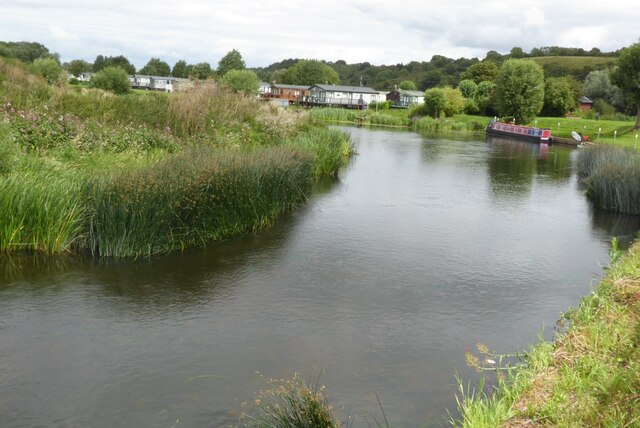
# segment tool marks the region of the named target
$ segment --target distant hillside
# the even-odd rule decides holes
[[[571,75],[577,78],[578,80],[583,81],[587,74],[592,71],[612,67],[619,61],[616,57],[604,56],[544,56],[542,57],[535,57],[529,58],[535,61],[543,67],[546,77],[558,77],[567,75]]]

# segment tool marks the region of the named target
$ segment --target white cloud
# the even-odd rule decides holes
[[[90,2],[75,0],[16,0],[0,3],[0,40],[14,41],[25,40],[40,42],[61,55],[63,60],[81,58],[91,61],[98,55],[125,55],[140,68],[154,55],[172,64],[180,58],[192,63],[207,61],[214,66],[225,53],[234,48],[240,50],[249,66],[264,66],[283,59],[296,57],[382,64],[429,60],[435,54],[453,57],[483,57],[490,49],[506,53],[516,45],[527,51],[534,47],[552,46],[597,47],[605,51],[619,49],[637,41],[640,34],[635,30],[640,12],[630,0],[607,3],[572,0],[490,0],[408,0],[400,3],[376,0],[273,1],[268,3],[251,0],[219,1],[191,0],[172,1],[166,0],[115,0],[94,0]]]

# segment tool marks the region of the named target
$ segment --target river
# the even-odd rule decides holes
[[[628,245],[640,226],[639,218],[594,210],[586,199],[572,170],[577,150],[479,137],[431,137],[409,132],[347,128],[359,152],[337,179],[322,183],[304,206],[256,235],[167,256],[134,261],[22,258],[0,257],[0,427],[211,427],[242,426],[237,417],[271,378],[289,377],[295,372],[324,385],[338,416],[355,418],[352,427],[367,426],[367,414],[382,420],[378,397],[392,427],[442,426],[449,411],[455,416],[456,372],[465,381],[477,382],[477,374],[465,365],[464,352],[480,342],[501,353],[526,348],[541,336],[552,338],[559,315],[588,294],[607,263],[611,235]]]

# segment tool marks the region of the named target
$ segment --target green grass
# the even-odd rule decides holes
[[[195,147],[146,167],[92,177],[87,186],[87,197],[90,217],[86,239],[83,243],[93,255],[116,257],[149,255],[177,250],[251,232],[271,224],[278,215],[304,201],[312,187],[313,157],[307,153],[283,148],[270,148],[243,153],[201,146]]]
[[[334,129],[312,127],[305,132],[299,134],[291,140],[290,145],[312,153],[315,159],[314,166],[314,173],[315,177],[336,175],[341,167],[346,165],[353,152],[353,148],[348,136],[344,132]]]
[[[305,382],[297,372],[291,379],[270,380],[271,388],[260,392],[251,411],[243,414],[242,418],[245,422],[244,426],[255,428],[340,428],[343,424],[333,416],[332,408],[329,404],[323,387],[315,383]]]
[[[582,426],[611,426],[624,427],[639,426],[640,420],[640,244],[636,244],[620,261],[613,266],[594,292],[582,300],[578,308],[565,313],[564,321],[571,326],[553,342],[543,342],[527,351],[526,365],[510,370],[494,392],[486,392],[462,388],[459,401],[461,420],[451,421],[454,426],[467,427]]]
[[[577,161],[577,172],[587,189],[587,194],[590,200],[599,208],[633,214],[640,214],[640,154],[632,149],[615,147],[610,146],[593,146],[584,148],[580,151]]]
[[[248,97],[237,96],[211,81],[183,93],[142,92],[118,96],[100,90],[49,86],[22,65],[0,60],[0,193],[0,251],[7,253],[24,252],[46,253],[86,252],[103,257],[136,257],[168,252],[248,233],[269,225],[281,214],[305,200],[316,177],[335,174],[348,160],[352,150],[347,134],[315,125],[305,112],[278,109]]]
[[[529,124],[542,128],[549,128],[554,136],[566,138],[571,138],[571,131],[581,132],[583,136],[589,136],[590,142],[614,144],[614,132],[617,134],[615,140],[616,145],[633,147],[635,142],[635,132],[631,132],[635,122],[630,121],[599,120],[576,118],[565,118],[539,117]]]
[[[0,219],[0,252],[32,251],[47,254],[59,254],[71,251],[76,243],[83,235],[83,226],[87,216],[87,211],[80,198],[81,183],[77,176],[61,170],[44,171],[14,172],[0,176]]]

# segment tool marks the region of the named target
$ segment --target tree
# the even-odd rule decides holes
[[[112,67],[107,67],[101,70],[94,75],[90,82],[90,86],[101,89],[113,92],[117,94],[123,94],[129,92],[131,86],[126,71],[119,67]]]
[[[286,77],[287,69],[276,69],[271,75],[269,81],[273,83],[281,83],[285,81]]]
[[[490,81],[481,81],[478,85],[475,97],[475,100],[479,110],[479,113],[486,115],[494,115],[496,111],[495,107],[496,91],[496,84]]]
[[[285,83],[299,85],[306,85],[310,86],[316,84],[335,84],[339,82],[339,75],[330,67],[319,60],[312,59],[308,60],[300,60],[287,70],[285,76]]]
[[[234,92],[242,92],[248,95],[255,95],[259,92],[260,84],[260,80],[257,74],[250,70],[230,70],[223,76],[222,81],[224,84]]]
[[[502,64],[497,80],[497,96],[498,108],[501,115],[514,117],[518,123],[527,123],[534,117],[539,114],[543,106],[544,100],[544,74],[542,68],[535,62],[531,60],[519,59],[509,59]]]
[[[488,61],[493,62],[499,64],[503,61],[503,56],[496,51],[494,50],[490,50],[492,51],[488,51],[483,61],[488,62]]]
[[[76,59],[69,62],[66,66],[66,70],[72,75],[76,76],[76,77],[85,72],[92,71],[92,65],[88,62],[80,59]]]
[[[446,97],[442,89],[443,88],[432,88],[425,91],[424,102],[424,111],[429,115],[438,118],[442,114],[446,104]]]
[[[15,58],[25,62],[32,62],[38,58],[48,55],[49,51],[43,44],[32,42],[0,42],[0,56],[6,57]]]
[[[205,62],[193,65],[189,71],[189,77],[196,79],[205,80],[213,76],[214,73],[209,63]]]
[[[520,47],[513,47],[510,52],[510,58],[516,59],[520,58],[524,58],[526,55],[522,48]]]
[[[102,55],[98,55],[95,60],[93,66],[93,71],[97,73],[99,71],[107,67],[118,67],[124,70],[128,74],[135,74],[136,70],[135,66],[129,62],[127,58],[121,55],[113,57],[105,57]]]
[[[474,64],[470,66],[460,75],[463,80],[472,80],[476,83],[479,83],[483,81],[495,81],[499,73],[499,67],[493,62],[489,61],[485,61]]]
[[[416,85],[413,81],[407,80],[405,80],[401,82],[400,81],[399,88],[403,90],[417,91],[417,89]]]
[[[36,71],[45,78],[45,79],[49,84],[53,84],[59,79],[63,71],[63,70],[56,60],[52,58],[41,58],[43,57],[37,59],[33,62],[33,66]]]
[[[170,66],[164,61],[158,58],[151,58],[148,62],[143,68],[138,71],[139,74],[157,76],[169,76],[171,72]]]
[[[568,80],[563,77],[558,77],[554,78],[548,78],[545,83],[544,92],[544,103],[542,111],[545,116],[559,117],[564,115],[575,108],[576,104],[572,88]]]
[[[611,71],[607,70],[597,70],[591,72],[586,76],[583,87],[584,95],[595,101],[602,100],[620,110],[623,110],[625,105],[624,100],[624,96],[620,88],[612,83],[610,78]]]
[[[437,69],[427,71],[424,75],[424,78],[421,86],[425,88],[432,88],[438,86],[443,78],[443,74],[441,70]]]
[[[189,74],[188,66],[185,60],[178,60],[174,65],[171,72],[172,76],[178,78],[186,78],[190,75]]]
[[[218,66],[217,73],[222,78],[229,70],[241,70],[246,68],[245,63],[239,51],[233,49],[220,59]]]
[[[469,79],[465,79],[459,83],[458,88],[464,97],[468,99],[474,98],[478,88],[478,85],[474,81]]]
[[[640,43],[636,43],[621,50],[618,62],[618,66],[611,72],[611,81],[614,85],[618,86],[627,97],[632,104],[636,106],[637,117],[634,129],[640,129]]]
[[[441,88],[445,96],[445,105],[443,111],[445,116],[449,117],[458,114],[462,112],[465,104],[465,101],[463,96],[459,89],[450,87]]]

